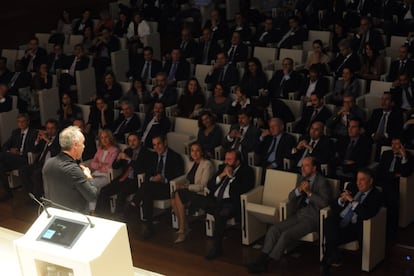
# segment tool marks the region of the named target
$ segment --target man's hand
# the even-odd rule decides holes
[[[352,193],[351,195],[350,191],[346,190],[340,195],[340,200],[343,202],[352,202],[353,200]]]
[[[83,172],[87,179],[91,179],[94,177],[92,177],[90,169],[88,167],[81,165],[80,166]]]

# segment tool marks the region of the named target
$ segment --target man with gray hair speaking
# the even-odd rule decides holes
[[[85,138],[79,128],[74,126],[70,126],[63,130],[58,137],[62,152],[56,156],[48,159],[43,168],[42,172],[43,176],[45,197],[59,204],[84,213],[87,212],[88,202],[96,200],[97,194],[97,190],[92,184],[93,180],[89,168],[83,166],[78,164],[77,160],[80,160],[84,149],[84,142]]]

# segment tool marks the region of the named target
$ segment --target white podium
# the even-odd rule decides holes
[[[24,236],[14,241],[22,275],[44,276],[53,268],[63,272],[58,275],[93,276],[134,275],[126,224],[95,217],[90,217],[94,227],[90,227],[84,215],[53,208],[47,208],[52,217],[48,218],[44,211],[30,228]]]

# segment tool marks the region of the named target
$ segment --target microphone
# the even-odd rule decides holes
[[[30,198],[36,202],[45,212],[47,214],[47,218],[50,218],[51,216],[51,215],[48,211],[46,206],[35,197],[34,194],[33,195],[30,191],[28,194]]]
[[[87,220],[90,226],[90,228],[94,228],[95,226],[95,224],[93,224],[89,217],[82,213],[78,211],[62,205],[55,202],[44,197],[41,197],[41,199],[42,201],[47,203],[51,205],[51,206],[55,206],[62,209],[72,212],[80,214],[84,216]]]

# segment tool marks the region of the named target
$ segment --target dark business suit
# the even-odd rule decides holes
[[[12,73],[13,74],[10,70],[6,68],[3,72],[0,72],[0,84],[5,84],[6,86],[9,82],[11,78]]]
[[[319,97],[323,97],[326,94],[330,92],[329,89],[329,83],[328,79],[322,76],[317,80],[315,87],[315,88],[313,92],[317,93]],[[307,78],[304,82],[300,90],[300,94],[301,96],[305,96],[306,94],[311,81],[310,82],[310,78]]]
[[[338,199],[335,199],[331,204],[332,214],[325,220],[324,225],[325,246],[324,263],[327,264],[331,261],[335,262],[339,261],[339,255],[338,246],[357,239],[362,244],[363,222],[365,220],[374,217],[378,212],[383,204],[383,199],[382,194],[375,186],[372,189],[361,203],[358,204],[354,211],[357,217],[355,223],[350,222],[349,224],[343,227],[340,227],[341,218],[340,213],[351,203],[347,202],[342,206],[338,204]],[[358,193],[358,189],[354,183],[350,183],[347,188],[354,197]]]
[[[242,158],[245,161],[247,161],[247,157],[249,152],[253,152],[256,151],[259,145],[259,137],[261,132],[258,128],[253,125],[250,124],[247,130],[242,136],[240,143]],[[227,150],[231,149],[235,146],[236,142],[237,139],[235,139],[229,140],[229,137],[225,137],[223,146],[225,150]],[[230,132],[234,129],[240,130],[240,124],[236,124],[231,126]]]
[[[404,93],[410,107],[406,110],[412,110],[414,107],[414,82],[410,82],[408,86],[409,87],[403,88],[400,86],[396,87],[390,91],[393,95],[395,101],[395,105],[396,107],[400,107],[404,110],[402,106],[403,100],[403,93]]]
[[[282,43],[277,47],[282,48],[292,49],[293,46],[300,45],[306,40],[308,35],[306,30],[304,28],[300,27],[299,27],[285,39],[282,42]],[[282,40],[286,33],[285,33],[281,36]]]
[[[65,66],[67,62],[67,56],[64,54],[63,54],[56,56],[56,54],[54,53],[52,53],[47,56],[47,67],[50,73],[55,73],[57,69],[63,69]]]
[[[176,47],[180,49],[182,58],[186,59],[195,57],[197,54],[197,44],[194,39],[191,39],[185,42],[181,40],[178,42],[177,43]]]
[[[158,159],[159,158],[158,154],[154,152],[147,160],[149,166],[145,175],[145,180],[141,187],[137,192],[134,198],[137,207],[142,201],[143,216],[147,223],[151,223],[153,218],[153,202],[157,199],[167,199],[171,197],[169,181],[184,174],[184,162],[180,154],[168,148],[164,162],[163,169],[163,173],[160,174],[165,178],[165,182],[155,182],[151,181],[151,177],[157,175]]]
[[[321,122],[325,124],[328,119],[332,116],[332,114],[330,110],[324,106],[318,112],[316,116],[312,120],[312,116],[314,112],[314,108],[312,106],[308,106],[303,110],[301,119],[296,126],[295,125],[294,132],[295,132],[303,134],[307,133],[311,126],[314,122]]]
[[[159,98],[156,94],[152,95],[150,91],[146,91],[143,98],[143,103],[145,104],[149,104],[150,106],[151,111],[152,107],[157,100],[159,100],[163,103],[164,107],[173,106],[171,105],[177,104],[178,96],[177,90],[173,87],[167,86],[163,89],[162,94],[163,95]],[[153,90],[156,88],[154,86]]]
[[[379,143],[382,145],[389,145],[391,141],[391,137],[400,137],[402,133],[403,119],[403,115],[401,111],[397,109],[393,109],[388,116],[388,122],[386,126],[386,133],[388,134],[388,138],[384,137]],[[366,130],[367,134],[370,135],[375,134],[378,128],[380,122],[383,115],[383,109],[379,108],[378,109],[374,109],[372,114],[370,118],[367,123]]]
[[[211,20],[207,20],[204,26],[204,28],[210,28],[212,31],[212,39],[216,41],[220,40],[224,40],[228,38],[229,36],[229,30],[228,26],[226,22],[221,22],[221,21],[215,26],[217,27],[212,28]]]
[[[146,60],[142,60],[138,63],[137,67],[132,69],[132,75],[139,79],[147,80],[148,76],[149,75],[145,76],[143,75],[146,64]],[[150,66],[150,70],[148,70],[150,75],[150,79],[155,78],[156,74],[162,71],[162,65],[161,61],[153,59],[152,59],[149,66]]]
[[[30,73],[28,72],[14,72],[9,74],[9,78],[6,82],[5,84],[9,86],[9,94],[18,96],[19,95],[18,90],[22,88],[29,87],[31,83],[32,77]],[[18,74],[16,79],[13,82],[13,75]]]
[[[185,59],[181,59],[178,63],[177,66],[174,77],[173,77],[176,82],[179,81],[186,80],[189,78],[190,72],[190,64]],[[167,61],[164,66],[163,70],[168,78],[170,72],[173,62],[171,61]]]
[[[30,72],[35,72],[39,66],[47,61],[47,53],[45,49],[38,47],[38,48],[33,59],[33,67],[31,71],[30,69]],[[25,69],[28,71],[29,71],[29,68],[28,67],[30,63],[31,58],[30,54],[28,57],[24,56],[21,60]],[[28,50],[29,51],[28,49],[26,52],[26,54]]]
[[[268,44],[272,44],[276,42],[278,37],[278,35],[277,31],[273,29],[269,31],[263,30],[258,32],[257,33],[254,43],[257,46],[261,46],[259,47],[265,46]]]
[[[65,153],[61,152],[56,156],[48,159],[44,165],[42,172],[44,183],[45,193],[45,197],[59,204],[70,208],[80,212],[85,213],[88,211],[88,203],[95,200],[97,196],[97,189],[93,185],[93,179],[87,179],[84,174],[77,161]]]
[[[2,103],[0,103],[0,113],[11,111],[13,106],[13,98],[7,95],[3,98],[6,100]]]
[[[230,44],[225,46],[222,50],[228,54],[228,59],[231,64],[235,65],[239,62],[244,62],[247,60],[248,54],[248,48],[245,44],[241,43],[234,45]],[[234,46],[236,46],[236,47],[232,52],[231,49]]]
[[[331,140],[326,136],[321,136],[317,144],[316,144],[311,152],[308,151],[306,156],[304,157],[309,156],[315,158],[319,165],[320,164],[326,164],[330,165],[333,157],[333,146]],[[302,149],[292,154],[293,163],[292,170],[297,171],[298,171],[299,167],[297,167],[298,162],[301,160],[304,154],[306,149]],[[304,139],[309,142],[307,143],[311,145],[311,139],[308,137],[304,138],[299,139],[299,142],[300,141]]]
[[[287,133],[281,133],[281,137],[277,145],[274,149],[275,153],[275,159],[269,161],[268,158],[270,155],[269,149],[270,151],[273,141],[274,137],[270,135],[266,136],[260,144],[257,154],[261,157],[260,164],[261,167],[266,168],[270,166],[274,169],[279,169],[283,168],[283,158],[289,158],[291,154],[291,149],[295,146],[296,142],[295,138],[291,135]]]
[[[269,114],[273,117],[275,118],[279,118],[285,123],[294,121],[295,117],[290,109],[288,105],[287,105],[280,99],[276,98],[272,98],[270,103],[272,106],[272,113],[274,114]]]
[[[404,73],[404,72],[412,75],[414,71],[414,60],[410,59],[408,59],[404,61],[397,60],[393,61],[390,66],[387,81],[392,82],[398,79],[400,73]]]
[[[152,142],[152,138],[161,135],[165,135],[170,131],[171,127],[171,123],[169,119],[163,114],[159,122],[152,124],[151,128],[148,132],[145,138],[146,139],[142,141],[145,147],[149,148],[153,148]],[[153,111],[149,111],[146,115],[144,121],[142,129],[141,130],[143,136],[146,131],[149,124],[154,117]]]
[[[288,93],[293,92],[299,91],[302,82],[302,78],[299,73],[295,71],[291,71],[290,74],[290,79],[282,82],[284,75],[282,70],[279,70],[275,72],[273,76],[268,83],[269,97],[270,98],[288,98]]]
[[[122,169],[120,176],[113,180],[108,185],[103,187],[100,192],[97,201],[96,211],[100,214],[109,214],[109,203],[111,195],[117,194],[115,213],[119,214],[123,212],[125,203],[128,196],[137,192],[138,188],[137,183],[137,175],[144,173],[148,170],[148,159],[151,153],[143,146],[141,146],[135,160],[133,160],[133,150],[130,148],[125,149],[124,152],[132,160],[130,161],[123,159],[116,159],[112,165],[112,169]],[[128,177],[124,177],[129,172]]]
[[[355,35],[354,38],[353,42],[354,46],[354,51],[359,52],[357,53],[361,54],[365,53],[365,43],[369,43],[376,51],[380,51],[384,49],[385,48],[384,43],[384,41],[380,32],[376,30],[371,28],[366,35],[367,37],[368,35],[368,41],[366,40],[363,41],[364,37],[364,35],[359,36]],[[366,3],[371,1],[365,1],[365,3]]]
[[[125,143],[125,134],[127,133],[134,132],[139,130],[141,125],[140,120],[137,114],[134,113],[131,118],[127,122],[123,124],[123,123],[126,118],[121,114],[118,118],[118,119],[114,121],[112,126],[112,130],[117,141],[121,143]]]
[[[336,76],[342,76],[342,69],[346,67],[350,68],[351,72],[357,72],[361,69],[361,65],[360,59],[357,53],[352,52],[348,58],[343,56],[344,55],[340,55],[336,58],[329,64],[331,72],[334,72]]]
[[[212,89],[216,83],[221,82],[228,88],[237,84],[238,84],[239,80],[239,73],[236,67],[229,64],[227,64],[222,68],[218,68],[213,70],[213,72],[207,74],[205,81]]]
[[[60,91],[68,91],[71,85],[75,84],[76,82],[76,72],[73,76],[68,73],[63,73],[60,78]],[[78,59],[76,60],[75,67],[75,72],[84,70],[88,68],[89,64],[89,58],[87,55],[83,55]],[[75,62],[76,56],[71,56],[66,58],[66,62],[64,67],[63,68],[63,69],[70,70],[72,66],[73,63]]]
[[[302,176],[298,177],[296,188],[291,191],[288,198],[292,213],[286,220],[274,225],[267,231],[262,252],[266,254],[275,260],[279,260],[285,250],[296,245],[300,238],[309,233],[318,231],[319,227],[319,213],[321,209],[327,206],[332,195],[331,188],[324,177],[320,174],[316,174],[313,180],[309,183],[312,194],[309,198],[305,193],[296,194],[296,190],[301,184],[304,179]]]
[[[216,41],[212,40],[210,40],[207,46],[205,41],[201,41],[198,45],[197,48],[197,54],[195,57],[195,64],[201,64],[210,65],[212,60],[216,59],[217,54],[220,50],[220,48]],[[205,52],[206,51],[207,57],[204,56]],[[205,46],[206,47],[208,48],[205,50]]]

